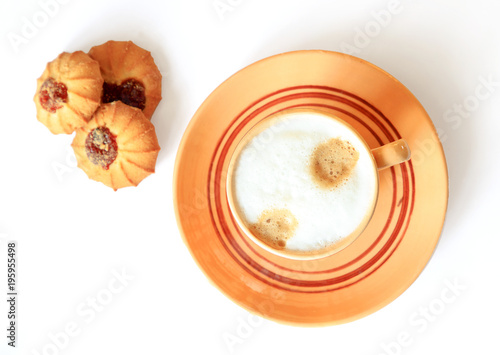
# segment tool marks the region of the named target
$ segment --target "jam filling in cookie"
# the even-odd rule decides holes
[[[143,84],[137,80],[132,78],[124,80],[121,84],[113,84],[104,82],[103,88],[102,103],[108,103],[116,101],[121,101],[126,104],[130,106],[138,108],[142,110],[146,107],[146,102],[145,89]]]
[[[49,78],[45,80],[40,89],[40,103],[43,108],[50,113],[54,113],[63,106],[63,103],[66,103],[68,98],[67,87],[62,83],[56,82],[53,78]]]
[[[85,141],[85,150],[90,161],[95,165],[101,166],[104,170],[108,170],[110,165],[115,161],[118,153],[118,146],[116,142],[116,136],[113,135],[107,127],[97,127],[89,133]]]

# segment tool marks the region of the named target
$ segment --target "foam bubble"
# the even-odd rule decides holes
[[[280,209],[269,209],[262,212],[258,219],[257,223],[249,225],[250,231],[257,237],[271,246],[277,248],[284,248],[288,239],[289,239],[294,235],[298,222],[294,215],[287,209],[282,208]]]
[[[313,179],[321,188],[334,188],[346,181],[350,176],[359,158],[359,152],[354,148],[350,142],[337,138],[332,138],[327,141],[320,143],[315,147],[310,159],[310,172]]]

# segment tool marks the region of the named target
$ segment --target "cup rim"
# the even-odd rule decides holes
[[[370,148],[363,137],[349,124],[337,116],[327,111],[316,108],[290,108],[281,110],[266,116],[249,128],[240,139],[230,157],[227,171],[226,182],[226,193],[229,207],[229,211],[246,238],[263,249],[275,255],[289,259],[296,260],[311,260],[323,258],[336,254],[354,242],[362,233],[365,230],[374,214],[379,192],[379,175],[376,162]],[[234,186],[233,179],[235,167],[242,149],[257,135],[273,125],[273,121],[277,120],[282,117],[302,113],[312,113],[332,119],[347,127],[352,133],[356,135],[365,148],[368,153],[375,178],[372,200],[367,212],[356,229],[348,235],[335,242],[319,250],[309,251],[292,251],[284,249],[278,249],[269,245],[254,235],[246,225],[238,212],[234,195]]]

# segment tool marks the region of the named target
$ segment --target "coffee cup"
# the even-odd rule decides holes
[[[402,163],[410,159],[410,151],[406,141],[402,139],[371,149],[360,134],[351,126],[331,113],[317,109],[296,108],[281,111],[262,119],[248,131],[237,145],[230,159],[226,184],[229,207],[234,219],[246,237],[253,243],[274,254],[291,259],[315,259],[333,255],[351,244],[364,230],[373,216],[379,193],[379,170]]]

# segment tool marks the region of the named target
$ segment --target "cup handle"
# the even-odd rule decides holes
[[[404,162],[409,160],[411,155],[409,147],[407,143],[404,139],[399,139],[399,140],[389,143],[377,148],[373,149],[372,153],[376,163],[378,170],[381,170]]]

